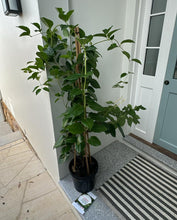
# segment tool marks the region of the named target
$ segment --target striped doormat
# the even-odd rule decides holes
[[[134,220],[141,219],[148,219],[177,220],[177,175],[176,177],[168,173],[162,169],[158,167],[151,162],[139,155],[138,155],[100,187],[100,192],[108,202],[113,208],[118,213],[126,219]]]

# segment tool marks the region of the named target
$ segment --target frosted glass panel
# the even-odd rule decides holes
[[[165,12],[166,8],[166,6],[167,0],[154,0],[152,4],[152,8],[151,12],[152,14],[156,13]]]
[[[143,73],[144,75],[155,76],[157,62],[159,50],[157,49],[147,49],[146,51],[145,62],[144,67],[144,71]]]
[[[2,0],[2,3],[4,11],[8,10],[7,9],[5,2],[5,0]]]
[[[164,17],[164,15],[157,15],[159,16],[155,16],[151,17],[150,21],[149,32],[148,41],[147,46],[152,47],[159,47],[160,45],[161,36],[162,32]]]
[[[176,63],[174,73],[174,77],[172,78],[177,79],[177,60]]]
[[[9,0],[9,5],[11,10],[18,10],[17,4],[16,0]]]

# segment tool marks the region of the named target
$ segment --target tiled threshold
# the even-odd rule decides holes
[[[174,160],[163,154],[136,140],[135,141],[133,137],[127,136],[122,142],[116,141],[109,145],[105,148],[99,152],[94,155],[98,162],[99,168],[98,172],[96,176],[96,184],[93,193],[97,195],[97,198],[92,205],[83,216],[81,214],[81,218],[85,220],[114,220],[121,219],[117,216],[115,214],[107,205],[104,201],[100,194],[97,190],[103,183],[119,170],[127,163],[137,155],[140,154],[146,158],[159,165],[165,169],[172,173],[177,173],[177,161]],[[81,194],[75,190],[73,184],[72,179],[70,175],[61,180],[60,184],[71,202],[72,202]]]

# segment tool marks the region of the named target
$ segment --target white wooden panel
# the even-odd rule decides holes
[[[141,87],[140,90],[138,104],[142,104],[146,109],[145,111],[141,111],[139,114],[140,118],[140,124],[136,125],[134,129],[135,129],[134,133],[139,134],[140,132],[142,136],[145,136],[147,134],[149,127],[149,119],[151,111],[152,100],[153,92],[152,88],[145,87]]]
[[[166,10],[163,28],[162,33],[161,42],[159,50],[159,53],[156,70],[156,74],[154,77],[150,76],[143,75],[143,65],[140,66],[134,69],[137,74],[136,82],[133,82],[132,97],[131,96],[132,104],[136,105],[141,104],[145,106],[148,110],[140,112],[141,120],[141,124],[137,126],[132,128],[131,132],[140,137],[150,142],[153,142],[154,133],[159,107],[162,90],[165,75],[169,53],[171,42],[174,25],[176,17],[177,5],[177,0],[168,0]],[[139,24],[138,36],[136,41],[139,42],[136,53],[136,56],[139,57],[144,65],[145,53],[148,32],[150,11],[151,11],[151,4],[152,0],[143,0],[141,6],[141,14]]]

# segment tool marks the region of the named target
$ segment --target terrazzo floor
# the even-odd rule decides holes
[[[177,162],[172,159],[136,140],[135,140],[128,136],[128,137],[121,141],[123,142],[116,141],[109,145],[107,147],[95,154],[93,156],[97,159],[99,167],[98,172],[96,176],[96,183],[95,188],[93,192],[96,196],[97,194],[97,198],[92,205],[87,211],[84,215],[80,215],[82,219],[87,220],[122,220],[121,217],[117,216],[110,207],[108,207],[105,201],[102,197],[98,190],[99,187],[107,180],[138,154],[143,156],[156,164],[160,164],[161,167],[172,173],[177,171]],[[72,202],[81,194],[74,189],[72,179],[70,175],[61,180],[60,184],[71,202]]]
[[[44,167],[41,162],[35,154],[29,147],[25,140],[22,139],[0,147],[0,220],[51,220],[69,220],[75,220],[81,218],[73,210],[71,205],[63,195],[59,187],[55,184],[50,176]]]
[[[97,197],[97,198],[92,205],[87,211],[84,215],[81,215],[81,218],[85,220],[117,220],[121,219],[116,215],[115,214],[111,208],[107,206],[107,205],[102,198],[100,194],[97,190],[101,185],[119,170],[127,163],[137,155],[138,153],[125,145],[125,144],[118,142],[120,141],[115,141],[102,150],[95,154],[94,155],[94,159],[95,157],[98,162],[99,168],[98,167],[98,172],[96,176],[96,181],[95,190],[93,190],[93,192]],[[69,175],[59,182],[61,183],[60,184],[72,203],[79,195],[81,194],[74,189],[72,179],[70,175]]]

